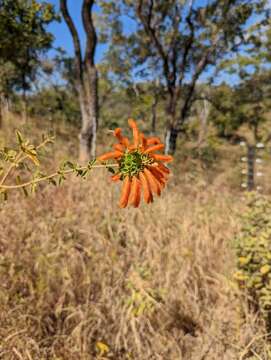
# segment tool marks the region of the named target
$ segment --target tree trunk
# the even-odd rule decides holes
[[[67,0],[60,0],[60,7],[62,14],[71,34],[73,41],[75,52],[75,60],[76,80],[79,97],[82,121],[81,131],[79,137],[80,141],[79,150],[79,161],[83,163],[88,161],[91,155],[95,158],[96,148],[96,135],[98,124],[98,74],[95,65],[95,53],[97,42],[97,38],[92,16],[92,9],[94,4],[94,0],[83,0],[81,12],[83,24],[86,36],[86,43],[85,54],[83,57],[82,54],[80,40],[78,32],[68,10],[67,4]]]
[[[83,91],[79,93],[79,97],[81,114],[81,130],[79,136],[79,161],[80,163],[84,163],[88,161],[90,156],[91,143],[92,139],[92,129],[91,122],[88,109],[87,100],[85,95]]]
[[[88,66],[87,72],[89,80],[89,109],[92,126],[91,152],[91,155],[94,159],[96,155],[96,141],[98,125],[98,102],[99,104],[98,97],[98,74],[97,70],[95,66]]]
[[[27,92],[27,83],[25,73],[23,70],[22,77],[22,111],[22,115],[23,123],[25,124],[27,121],[27,116],[28,118],[27,112],[28,108],[26,92]]]
[[[0,128],[4,127],[3,126],[4,110],[4,98],[2,94],[0,94]]]
[[[158,97],[155,95],[154,94],[154,99],[151,108],[151,114],[152,112],[151,119],[151,134],[154,135],[155,135],[156,131],[157,112]]]
[[[22,100],[22,115],[23,123],[26,124],[28,116],[27,111],[27,107],[28,109],[27,102],[26,91],[27,90],[23,89]]]
[[[209,108],[207,102],[207,100],[203,100],[203,107],[199,113],[200,122],[200,126],[198,140],[197,146],[199,147],[203,147],[206,146],[208,131],[208,126],[207,122],[209,113]]]
[[[178,131],[177,130],[175,127],[170,125],[171,126],[167,129],[165,141],[165,153],[168,154],[174,154],[176,150],[177,146]]]
[[[93,67],[88,66],[88,67],[84,74],[83,85],[79,91],[80,104],[82,117],[82,124],[81,131],[79,137],[80,141],[79,152],[79,161],[82,163],[89,161],[90,155],[94,158],[96,154],[96,138],[98,123],[98,79],[96,67],[92,66]]]
[[[169,91],[170,97],[169,103],[167,108],[168,118],[167,128],[165,138],[165,153],[168,154],[174,154],[176,150],[177,146],[177,139],[178,135],[176,117],[176,112],[177,104],[179,93],[179,89],[173,88],[172,88],[170,92]]]

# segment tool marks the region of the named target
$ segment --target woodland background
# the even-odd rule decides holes
[[[151,205],[142,205],[140,209],[118,209],[119,188],[110,182],[108,173],[104,170],[95,171],[85,180],[72,177],[59,187],[42,185],[37,193],[28,197],[17,191],[0,204],[0,359],[50,359],[58,360],[85,359],[242,360],[271,359],[270,328],[271,284],[270,244],[271,222],[270,199],[271,45],[270,2],[265,0],[96,0],[68,1],[0,0],[0,148],[9,147],[15,143],[14,131],[18,129],[36,144],[45,133],[52,133],[56,140],[41,157],[43,171],[57,168],[62,161],[69,159],[83,163],[110,149],[113,128],[122,127],[127,133],[127,118],[134,117],[145,134],[159,136],[166,144],[165,152],[175,155],[169,184],[164,194]]]

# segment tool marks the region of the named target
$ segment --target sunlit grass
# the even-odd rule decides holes
[[[167,191],[152,205],[144,205],[139,209],[118,209],[116,203],[119,196],[118,187],[111,184],[105,169],[86,180],[75,179],[59,188],[46,187],[34,197],[25,198],[20,194],[12,194],[10,201],[0,207],[0,358],[5,360],[14,359],[133,359],[138,360],[161,359],[170,360],[185,359],[232,360],[249,358],[255,352],[267,360],[267,343],[263,340],[264,328],[242,302],[233,279],[235,267],[235,256],[232,246],[232,240],[240,228],[239,215],[243,208],[240,192],[231,190],[220,177],[208,184],[201,174],[196,178],[185,172],[180,172],[177,165],[169,182]],[[65,156],[65,141],[60,137],[55,146],[57,157]],[[56,160],[52,156],[47,166],[53,166]]]

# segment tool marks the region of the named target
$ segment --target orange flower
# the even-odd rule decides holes
[[[146,138],[143,133],[140,133],[136,123],[133,119],[129,119],[128,123],[132,130],[133,134],[133,138],[131,143],[128,138],[123,136],[120,128],[115,129],[114,134],[119,143],[113,145],[114,151],[109,152],[102,155],[96,159],[103,162],[110,159],[114,159],[117,161],[118,169],[116,173],[111,178],[113,182],[123,181],[123,185],[119,205],[123,209],[129,204],[135,207],[139,206],[142,191],[145,202],[149,203],[153,201],[153,194],[160,195],[167,182],[170,171],[164,164],[173,160],[171,156],[155,153],[165,148],[158,137],[154,137]]]

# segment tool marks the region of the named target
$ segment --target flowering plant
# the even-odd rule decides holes
[[[160,196],[162,190],[165,186],[168,179],[169,170],[163,163],[172,161],[172,157],[167,155],[157,154],[156,152],[163,149],[164,147],[159,138],[155,137],[146,138],[143,133],[139,132],[136,122],[130,118],[128,122],[133,132],[133,139],[131,143],[128,138],[123,136],[120,128],[115,129],[114,136],[118,139],[118,143],[113,145],[114,151],[105,154],[99,157],[98,160],[104,162],[105,160],[112,159],[116,160],[118,165],[117,171],[112,177],[112,181],[123,181],[122,191],[119,203],[120,207],[125,208],[129,202],[135,207],[139,207],[141,195],[141,189],[143,189],[144,202],[149,203],[153,201],[153,194]]]
[[[44,137],[39,145],[35,146],[23,138],[22,134],[18,131],[16,132],[17,146],[15,149],[7,148],[0,149],[0,193],[4,199],[7,199],[9,191],[16,189],[22,189],[26,196],[30,192],[35,192],[38,184],[42,182],[47,182],[54,185],[60,185],[67,175],[73,173],[83,178],[87,176],[92,169],[97,168],[107,168],[115,173],[111,177],[113,181],[123,181],[123,185],[119,205],[121,208],[125,208],[129,203],[136,207],[140,205],[141,191],[143,189],[144,202],[149,203],[153,201],[153,194],[160,196],[162,190],[165,186],[170,172],[168,168],[164,163],[172,161],[172,156],[156,153],[164,148],[164,146],[157,137],[146,138],[143,133],[139,132],[136,122],[130,118],[128,122],[133,132],[133,138],[131,143],[128,138],[123,136],[120,128],[115,129],[114,136],[118,139],[118,143],[113,145],[114,151],[102,155],[83,166],[67,161],[62,164],[57,170],[49,174],[40,171],[40,151],[54,141],[53,137]],[[112,165],[106,161],[113,159],[115,161]],[[10,183],[10,179],[15,179],[16,183]],[[23,173],[23,180],[20,174]]]

